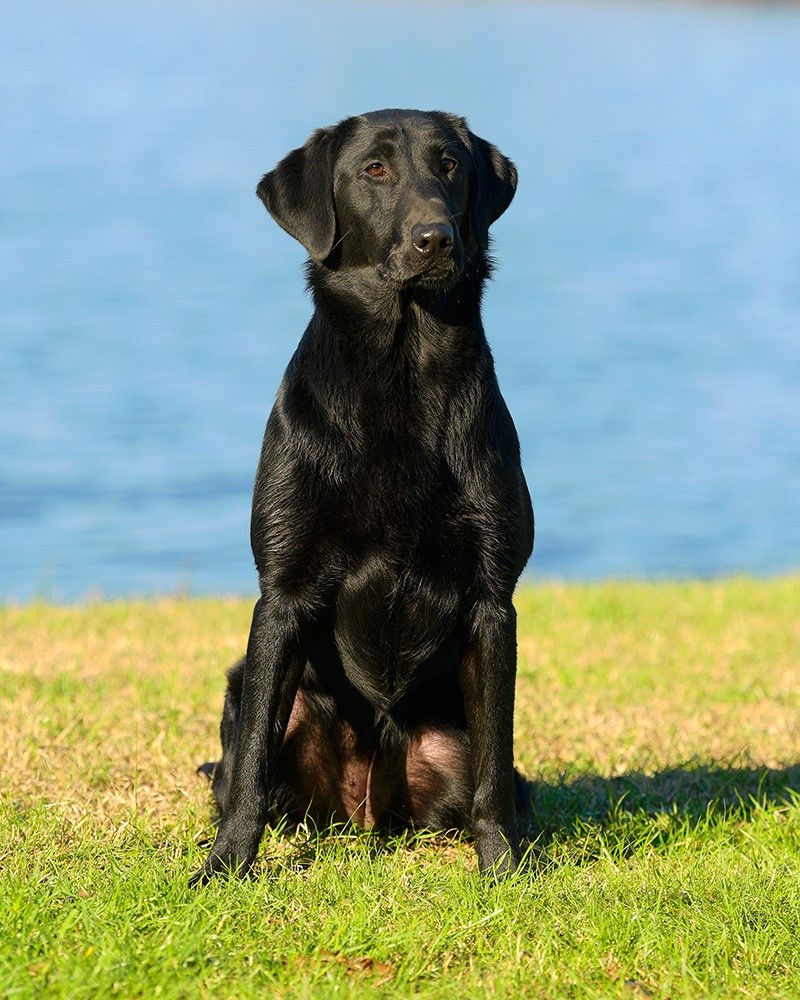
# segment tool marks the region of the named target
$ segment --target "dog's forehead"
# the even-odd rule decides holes
[[[463,119],[446,113],[396,110],[387,110],[364,114],[352,119],[352,139],[351,146],[364,151],[410,152],[423,151],[431,147],[456,144],[469,146],[469,131]]]

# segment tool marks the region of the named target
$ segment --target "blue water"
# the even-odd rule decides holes
[[[0,600],[191,591],[253,593],[256,583],[248,547],[249,496],[263,428],[277,383],[311,310],[302,288],[302,251],[268,217],[252,192],[260,175],[317,126],[382,106],[438,107],[464,114],[520,166],[517,200],[494,228],[499,271],[486,297],[485,319],[504,392],[518,426],[538,519],[533,576],[575,578],[775,573],[800,568],[800,8],[605,3],[431,3],[81,2],[7,3],[0,14]]]

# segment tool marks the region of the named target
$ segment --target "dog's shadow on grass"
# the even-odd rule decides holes
[[[624,852],[626,841],[631,852],[642,845],[666,842],[692,828],[748,819],[758,810],[787,807],[800,800],[800,764],[779,768],[689,764],[650,774],[634,772],[615,777],[584,774],[551,782],[522,779],[527,802],[520,815],[520,829],[525,842],[533,845],[534,851],[544,851],[555,842],[586,841],[611,837]]]

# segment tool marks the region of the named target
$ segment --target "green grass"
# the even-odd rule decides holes
[[[215,756],[225,668],[243,649],[251,611],[248,602],[180,599],[61,608],[40,604],[0,609],[0,990],[7,997],[544,997],[799,997],[800,976],[800,578],[671,584],[541,585],[520,590],[517,761],[532,791],[527,869],[499,887],[479,881],[469,841],[424,835],[385,839],[361,833],[267,832],[253,882],[224,881],[190,892],[187,877],[201,862],[213,829],[208,789],[193,767]]]

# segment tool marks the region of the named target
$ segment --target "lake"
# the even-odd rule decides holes
[[[521,176],[517,198],[493,229],[498,270],[485,298],[485,323],[504,394],[517,423],[537,520],[537,545],[528,573],[534,578],[677,577],[800,570],[800,7],[657,3],[433,3],[80,2],[11,0],[0,18],[0,600],[65,599],[173,592],[254,593],[257,584],[249,550],[249,500],[262,431],[278,382],[311,311],[302,276],[303,251],[270,220],[253,193],[260,175],[318,126],[386,105],[456,111],[516,162]]]

